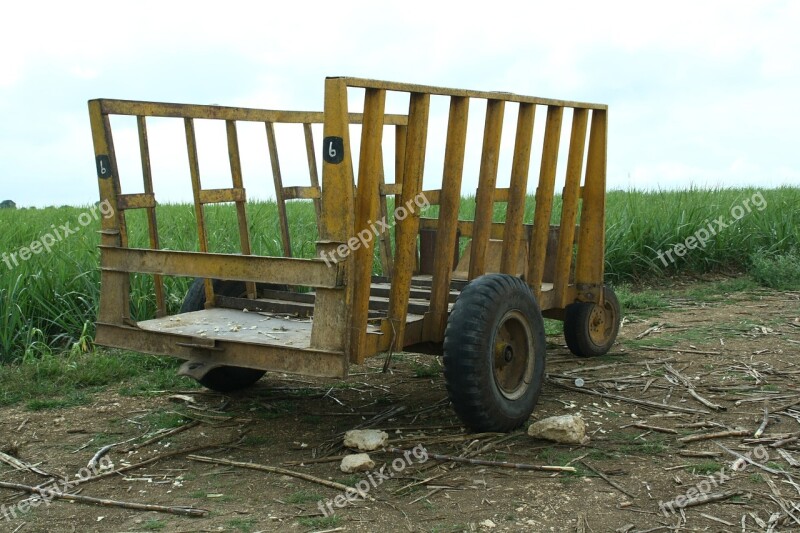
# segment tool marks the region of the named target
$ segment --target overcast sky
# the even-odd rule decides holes
[[[321,110],[325,75],[345,75],[605,103],[610,106],[608,188],[653,188],[800,185],[798,94],[800,90],[800,2],[668,2],[567,2],[481,3],[479,9],[464,1],[442,7],[434,2],[236,2],[220,2],[101,2],[17,3],[0,21],[0,197],[22,205],[87,204],[98,198],[86,101],[97,97],[287,109]],[[162,201],[191,198],[181,123],[154,123],[152,138],[157,197]],[[269,196],[272,191],[263,129],[241,129],[245,178],[250,196]],[[224,130],[201,130],[201,168],[205,186],[226,186]],[[141,189],[133,121],[114,121],[125,193]],[[301,133],[278,129],[278,140],[289,186],[308,182],[302,168]],[[446,101],[432,108],[429,187],[441,178],[440,152],[432,137],[443,136]],[[474,185],[476,158],[468,159],[466,189]],[[480,106],[471,108],[471,126],[480,127],[483,118]],[[507,129],[513,126],[514,113],[507,111]],[[402,102],[394,102],[392,111],[402,111]]]

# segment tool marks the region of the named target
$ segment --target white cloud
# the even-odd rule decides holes
[[[465,4],[410,1],[399,4],[309,2],[280,4],[234,0],[224,3],[201,1],[191,5],[146,0],[135,5],[92,1],[54,4],[17,3],[13,15],[0,22],[0,156],[0,183],[4,195],[23,203],[49,203],[95,196],[93,162],[85,100],[102,96],[276,108],[321,109],[324,75],[351,75],[610,103],[609,185],[613,186],[683,187],[691,183],[746,184],[800,180],[800,168],[794,154],[800,113],[793,104],[800,81],[800,2],[762,2],[680,1],[667,4],[627,1],[608,3],[581,1],[521,3],[476,11]],[[267,195],[271,180],[257,133],[250,142],[254,180]],[[154,148],[154,157],[168,170],[171,158],[186,158],[179,139]],[[293,134],[285,133],[286,166],[299,165],[303,149],[289,146]],[[440,153],[433,149],[427,186],[440,179]],[[223,155],[210,156],[208,175],[222,174],[226,169]],[[468,174],[475,174],[476,158],[468,158]],[[475,106],[472,119],[480,123],[483,113]],[[432,134],[444,132],[440,124],[432,124]]]

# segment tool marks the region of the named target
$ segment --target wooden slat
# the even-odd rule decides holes
[[[260,344],[245,342],[237,342],[233,339],[215,339],[215,350],[209,354],[204,353],[199,349],[188,346],[193,341],[192,336],[177,334],[173,331],[155,331],[103,323],[98,324],[96,342],[101,345],[159,355],[168,354],[179,358],[203,361],[241,367],[258,368],[269,371],[294,373],[306,376],[333,377],[347,377],[347,362],[345,357],[340,353],[287,346],[269,343]]]
[[[395,261],[389,316],[392,328],[384,333],[393,336],[395,349],[402,349],[405,331],[409,292],[413,272],[416,262],[416,245],[419,223],[419,209],[415,210],[402,220],[398,220],[395,229],[396,242]],[[406,204],[413,205],[414,197],[421,192],[427,142],[427,135],[430,100],[429,94],[414,93],[410,95],[409,120],[404,153],[404,166],[402,178],[403,190],[398,209]]]
[[[351,340],[350,345],[350,361],[357,364],[363,363],[365,356],[366,325],[369,307],[370,285],[374,253],[374,243],[377,238],[371,226],[378,217],[379,177],[382,172],[382,148],[383,118],[385,103],[385,90],[367,90],[365,95],[364,114],[360,150],[357,195],[355,203],[355,233],[353,237],[358,244],[354,252],[354,263]]]
[[[510,188],[495,188],[493,199],[494,202],[508,202],[510,194]]]
[[[226,123],[226,131],[229,159],[233,189],[233,196],[237,197],[241,191],[241,196],[235,199],[239,234],[240,245],[243,255],[251,255],[251,247],[245,205],[246,197],[244,189],[242,171],[239,148],[238,135],[235,121],[229,120]],[[255,297],[256,291],[255,283],[251,282],[246,282],[246,292],[249,297]]]
[[[204,217],[204,208],[202,200],[202,188],[200,178],[200,174],[195,130],[193,118],[185,118],[184,121],[188,155],[192,186],[199,245],[200,252],[208,252],[207,232]],[[214,305],[214,292],[211,279],[205,279],[205,292],[206,296],[205,305],[209,307]]]
[[[478,189],[476,197],[475,218],[469,272],[470,281],[485,273],[485,268],[492,221],[495,189],[499,160],[499,155],[505,102],[501,100],[489,100],[487,104],[486,115]]]
[[[452,270],[452,263],[446,259],[452,257],[457,246],[458,216],[460,204],[469,109],[469,98],[453,97],[450,102],[448,125],[442,183],[444,188],[440,191],[425,191],[429,202],[440,205],[439,216],[437,221],[436,248],[436,261],[434,265],[429,323],[430,334],[434,340],[443,340],[447,318],[447,309],[450,298],[450,285]]]
[[[435,190],[426,190],[422,192],[430,205],[440,205],[442,197],[442,189],[437,189]]]
[[[154,117],[208,119],[296,124],[313,123],[324,123],[324,112],[304,111],[271,110],[259,109],[173,103],[165,103],[108,99],[98,99],[91,102],[97,102],[102,114],[147,116]],[[406,115],[388,114],[385,117],[385,125],[403,125],[407,123]],[[361,114],[355,113],[349,113],[348,118],[350,124],[360,124],[363,118]]]
[[[100,102],[95,100],[88,103],[94,151],[97,157],[107,157],[110,165],[103,174],[97,174],[100,200],[113,208],[114,217],[101,217],[101,244],[108,246],[127,246],[126,232],[124,224],[124,211],[118,210],[117,196],[120,191],[115,154],[109,119],[107,115],[102,114]],[[124,273],[108,272],[101,272],[101,287],[98,315],[98,319],[110,323],[121,324],[130,319],[130,276]]]
[[[589,288],[602,286],[604,267],[605,214],[605,194],[607,143],[607,111],[593,111],[592,115],[585,182],[583,189],[583,198],[581,212],[576,270],[576,284],[580,293],[583,285]]]
[[[562,194],[562,207],[559,236],[554,267],[554,297],[557,307],[563,308],[569,303],[565,299],[567,286],[569,282],[575,235],[574,227],[576,222],[583,165],[588,117],[589,111],[581,109],[576,109],[573,116],[565,185]]]
[[[229,203],[246,201],[246,195],[244,189],[230,188],[224,189],[207,189],[201,190],[199,196],[201,205],[202,204]]]
[[[137,126],[140,150],[140,157],[143,175],[144,193],[152,197],[152,205],[147,205],[147,211],[148,231],[151,249],[160,249],[156,211],[155,209],[156,205],[154,194],[150,156],[146,122],[146,118],[142,116],[137,116]],[[156,316],[161,317],[166,315],[166,305],[163,280],[162,276],[154,276],[154,288],[156,300]]]
[[[290,186],[283,188],[283,196],[284,200],[305,199],[318,199],[322,196],[319,187],[309,186]]]
[[[457,223],[458,232],[462,238],[468,238],[472,237],[474,228],[474,221],[469,221],[459,220]],[[503,240],[506,223],[501,222],[493,222],[490,227],[490,239]],[[429,229],[438,230],[440,224],[438,219],[424,218],[420,218],[420,229]],[[528,225],[523,225],[523,239],[527,240],[529,232],[532,226]]]
[[[524,212],[531,154],[531,149],[535,116],[535,105],[523,103],[519,106],[514,153],[512,164],[510,183],[509,189],[516,192],[508,198],[505,231],[503,236],[504,244],[501,260],[501,272],[513,274],[516,268],[523,231]]]
[[[338,163],[323,161],[323,183],[321,203],[322,215],[319,222],[319,241],[317,245],[317,254],[330,253],[352,236],[354,226],[353,219],[354,204],[353,195],[353,170],[350,152],[350,139],[347,118],[347,88],[340,80],[325,80],[325,121],[323,137],[341,137],[344,150],[344,158]],[[343,351],[347,353],[350,340],[348,328],[351,324],[349,317],[352,295],[351,290],[343,291],[318,290],[316,298],[314,320],[311,337],[311,346],[320,349]],[[349,259],[340,264],[345,276],[350,276],[353,261]]]
[[[154,195],[151,193],[137,193],[135,194],[121,194],[117,196],[117,209],[122,210],[139,209],[152,208],[156,207],[156,203]]]
[[[309,169],[309,175],[311,187],[317,190],[318,196],[313,198],[317,223],[319,223],[321,212],[321,205],[319,193],[320,189],[317,166],[316,154],[311,123],[304,123],[303,125],[305,142],[307,154],[307,158]]]
[[[608,106],[601,104],[580,102],[525,96],[502,92],[477,91],[424,85],[375,80],[351,77],[341,78],[350,87],[370,88],[413,93],[426,93],[432,95],[456,96],[525,103],[563,107],[584,108],[605,110]]]
[[[398,195],[402,194],[402,183],[384,183],[380,188],[380,194],[384,196],[393,195]]]
[[[539,180],[536,195],[533,232],[529,249],[529,258],[527,282],[538,300],[541,293],[541,286],[544,270],[547,245],[550,228],[550,222],[560,140],[563,111],[563,107],[549,106],[547,114]]]
[[[276,139],[273,122],[265,123],[272,170],[274,186],[279,217],[279,223],[284,257],[292,257],[291,244],[285,201],[283,194],[284,189],[282,179]]]
[[[101,270],[107,271],[155,274],[174,276],[185,276],[276,284],[299,285],[332,289],[340,289],[343,285],[342,267],[338,265],[329,265],[320,259],[304,259],[193,252],[106,247],[101,245]]]

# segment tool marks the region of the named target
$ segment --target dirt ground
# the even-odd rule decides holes
[[[110,388],[89,406],[33,412],[22,406],[0,409],[0,448],[47,474],[73,478],[103,446],[119,442],[107,455],[116,469],[172,452],[177,454],[128,471],[85,483],[72,490],[79,495],[135,503],[203,509],[209,513],[197,518],[150,511],[55,501],[26,509],[22,492],[0,490],[0,504],[17,517],[0,518],[0,532],[158,531],[171,532],[226,531],[594,531],[800,531],[800,446],[797,440],[800,430],[800,294],[756,289],[725,294],[702,290],[709,284],[694,283],[663,292],[667,307],[626,312],[618,343],[609,355],[594,360],[571,357],[561,335],[548,336],[548,380],[532,420],[563,414],[581,414],[592,441],[583,446],[560,445],[527,436],[524,428],[509,435],[466,435],[448,404],[438,357],[410,354],[395,354],[391,374],[382,374],[383,356],[354,369],[346,382],[268,375],[249,391],[229,396],[193,389],[130,397]],[[360,426],[386,430],[392,446],[408,450],[420,444],[430,453],[536,465],[573,466],[576,472],[550,472],[448,462],[376,451],[370,457],[392,477],[369,488],[370,501],[357,501],[325,517],[317,501],[335,499],[342,491],[290,475],[191,460],[183,450],[205,446],[196,455],[281,468],[350,486],[371,478],[366,473],[344,474],[339,469],[343,432]],[[46,482],[48,477],[0,463],[0,481],[36,485]],[[735,469],[736,452],[759,464]],[[754,437],[767,409],[768,423],[759,439]],[[720,432],[724,435],[695,441],[692,437]],[[169,437],[157,432],[183,428]]]

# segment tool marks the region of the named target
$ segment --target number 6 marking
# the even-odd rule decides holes
[[[102,179],[106,179],[111,177],[111,168],[110,161],[108,155],[98,155],[96,158],[96,165],[98,177]]]
[[[323,158],[327,163],[334,164],[338,164],[342,162],[344,158],[344,145],[342,137],[330,136],[323,139]]]

